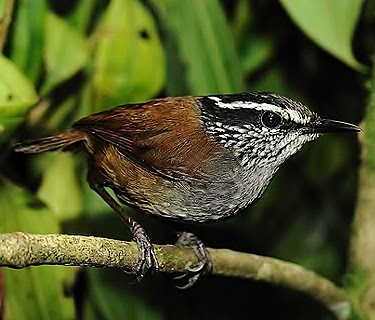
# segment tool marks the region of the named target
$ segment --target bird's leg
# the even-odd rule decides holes
[[[174,277],[174,280],[181,282],[186,282],[186,284],[178,285],[180,284],[175,284],[176,287],[180,289],[186,289],[192,287],[201,275],[210,273],[212,270],[212,262],[209,253],[201,240],[196,236],[192,233],[188,232],[179,232],[178,235],[179,237],[175,244],[179,246],[188,246],[192,248],[194,252],[198,259],[199,263],[196,267],[191,268],[187,268],[187,272],[179,276]]]
[[[154,250],[153,246],[148,236],[142,226],[133,219],[126,214],[122,206],[118,204],[116,200],[105,190],[103,186],[96,184],[94,184],[90,187],[99,194],[103,199],[119,216],[124,223],[129,226],[129,228],[133,236],[133,241],[135,241],[138,247],[139,258],[135,273],[135,282],[141,281],[144,276],[149,270],[153,270],[157,272],[159,269],[159,265]]]

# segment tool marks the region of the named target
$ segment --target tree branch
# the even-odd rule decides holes
[[[90,236],[84,236],[53,234],[49,235],[35,235],[18,232],[16,233],[0,234],[0,266],[15,268],[24,268],[28,266],[45,265],[60,265],[111,268],[135,268],[138,258],[138,251],[135,243]],[[232,251],[227,249],[208,249],[213,263],[213,274],[218,275],[258,280],[298,290],[311,296],[319,301],[337,315],[339,319],[347,319],[350,312],[350,306],[342,290],[326,279],[295,264],[281,261],[276,259]],[[167,273],[184,272],[188,265],[198,263],[194,251],[189,248],[166,245],[155,245],[155,250],[160,266],[160,270]]]
[[[362,314],[362,317],[368,319],[375,319],[375,237],[374,233],[375,227],[375,145],[375,129],[374,125],[375,117],[375,54],[374,59],[372,77],[369,82],[370,86],[369,99],[364,119],[361,125],[364,133],[360,135],[361,157],[361,164],[359,170],[358,192],[357,203],[353,223],[353,230],[351,242],[350,269],[348,289],[354,293],[353,305],[357,313]]]

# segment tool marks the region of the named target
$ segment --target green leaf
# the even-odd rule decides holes
[[[53,13],[48,13],[46,20],[46,31],[44,56],[46,67],[46,79],[43,85],[42,90],[43,96],[55,86],[66,80],[75,74],[84,67],[87,62],[89,55],[89,45],[87,40],[82,36],[80,32],[72,27],[65,21]]]
[[[7,1],[1,1],[0,4],[0,17],[3,18],[5,11],[5,9],[7,5]],[[1,29],[1,21],[0,23],[0,31]]]
[[[0,143],[6,141],[13,132],[14,130],[24,119],[31,106],[37,102],[38,97],[32,84],[19,70],[13,62],[1,55],[0,56],[0,135]]]
[[[359,70],[364,70],[364,66],[357,62],[354,56],[351,48],[354,31],[360,15],[363,0],[297,0],[280,0],[283,6],[293,20],[303,32],[322,48],[352,68]]]
[[[204,1],[200,0],[182,1],[165,0],[152,2],[160,16],[160,21],[166,24],[166,28],[170,38],[176,42],[176,48],[171,48],[179,53],[184,68],[176,68],[172,65],[169,69],[169,86],[179,81],[182,72],[186,72],[188,79],[189,93],[196,94],[206,94],[242,91],[244,88],[243,76],[239,59],[236,51],[232,34],[227,22],[223,11],[218,1]],[[172,55],[177,54],[172,51]]]
[[[34,233],[56,233],[60,230],[56,219],[52,213],[45,207],[43,203],[22,189],[8,182],[2,180],[0,184],[0,232],[13,232],[20,231]]]
[[[93,18],[97,16],[95,11],[101,4],[96,1],[88,0],[81,0],[76,2],[73,10],[69,14],[68,19],[69,23],[75,27],[81,34],[85,34],[89,31]]]
[[[252,37],[251,42],[244,43],[243,53],[242,51],[241,57],[243,70],[248,74],[250,74],[254,72],[267,63],[271,59],[275,52],[275,49],[272,42],[265,38],[257,37]]]
[[[44,173],[41,185],[38,191],[38,196],[54,213],[60,220],[74,219],[82,213],[83,209],[83,196],[76,169],[76,163],[74,160],[74,155],[70,153],[58,153],[56,154],[50,155],[49,164],[45,170]]]
[[[14,30],[12,39],[10,39],[11,43],[11,48],[10,57],[34,84],[38,82],[42,67],[42,53],[44,42],[44,38],[45,16],[47,8],[46,0],[36,0],[30,1],[26,0],[17,1],[17,8],[15,18],[13,25]]]
[[[269,62],[276,52],[276,46],[275,42],[258,32],[255,27],[254,16],[256,14],[248,0],[238,0],[236,3],[231,24],[231,29],[236,42],[236,46],[241,63],[243,72],[247,77]]]
[[[147,292],[156,292],[156,290],[145,290],[144,285],[143,284],[143,289],[138,290],[133,286],[129,288],[128,278],[120,270],[111,270],[89,269],[88,272],[88,277],[90,282],[90,286],[92,290],[91,295],[99,312],[103,315],[104,319],[146,319],[155,320],[164,319],[162,307],[160,306],[149,304],[146,296]],[[160,290],[160,286],[156,288]]]
[[[19,270],[5,269],[5,307],[12,319],[24,320],[33,319],[76,319],[75,315],[73,299],[65,297],[63,293],[63,288],[66,268],[61,268],[54,266],[41,266],[37,267],[30,267],[24,270]]]
[[[138,0],[112,0],[106,10],[96,31],[97,39],[97,45],[94,58],[93,69],[93,82],[91,90],[93,105],[102,109],[128,102],[135,102],[149,99],[159,92],[164,84],[165,72],[165,62],[164,51],[160,41],[155,23],[152,16]]]
[[[63,286],[69,272],[73,272],[73,269],[47,266],[41,267],[31,267],[21,270],[14,270],[5,268],[5,308],[12,319],[74,319],[74,309],[73,300],[64,296]],[[42,203],[20,188],[8,182],[2,181],[0,185],[0,232],[11,232],[20,231],[32,233],[57,233],[59,229],[56,219],[51,213]]]

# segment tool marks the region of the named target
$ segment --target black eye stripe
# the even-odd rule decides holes
[[[281,121],[282,121],[281,116],[276,113],[269,111],[265,111],[262,115],[261,120],[263,125],[269,128],[274,128],[280,125]]]

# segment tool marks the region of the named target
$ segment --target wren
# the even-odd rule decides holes
[[[106,188],[112,189],[119,201],[152,215],[183,222],[202,223],[231,217],[261,197],[282,163],[302,148],[305,143],[317,139],[322,133],[339,132],[357,132],[361,129],[353,124],[321,118],[301,103],[277,94],[264,92],[249,92],[236,94],[161,98],[138,104],[122,105],[110,110],[88,116],[77,121],[69,131],[53,136],[17,144],[14,150],[18,152],[33,153],[58,150],[81,150],[86,154],[88,167],[87,180],[92,189],[98,193],[129,227],[139,250],[139,260],[136,271],[138,281],[150,269],[158,270],[158,264],[152,244],[144,229],[132,218],[128,216],[122,206],[108,192]],[[201,274],[210,270],[211,264],[208,253],[199,239],[189,233],[182,233],[179,244],[192,245],[201,263],[199,267],[190,270],[187,287],[191,286]]]

